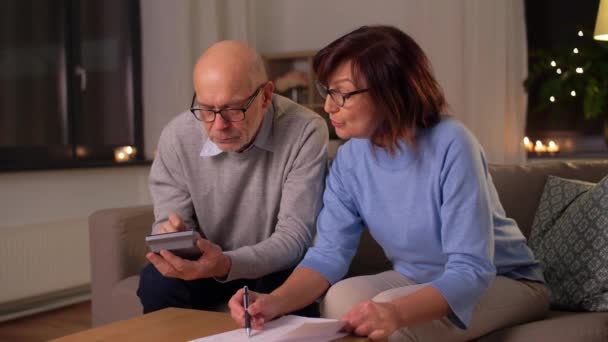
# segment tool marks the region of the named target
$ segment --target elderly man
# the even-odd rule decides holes
[[[202,238],[196,242],[203,255],[197,260],[185,260],[163,249],[160,254],[150,253],[146,255],[150,263],[142,272],[138,293],[146,313],[168,307],[211,309],[227,301],[234,292],[245,285],[258,291],[267,292],[281,284],[306,251],[313,239],[315,220],[322,203],[323,181],[326,169],[327,126],[322,118],[315,113],[283,97],[273,94],[274,85],[268,81],[262,60],[256,52],[240,42],[224,41],[215,44],[205,51],[195,65],[193,76],[195,92],[190,111],[178,115],[162,131],[150,176],[150,189],[154,204],[155,220],[152,230],[153,234],[192,229],[198,230]]]

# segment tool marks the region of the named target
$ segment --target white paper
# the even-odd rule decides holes
[[[252,330],[251,337],[248,338],[244,328],[193,340],[190,342],[203,342],[258,341],[271,342],[286,341],[296,341],[300,342],[311,341],[320,342],[331,341],[347,335],[348,334],[340,331],[345,324],[345,322],[332,319],[310,318],[292,315],[287,315],[273,321],[266,323],[263,330]]]

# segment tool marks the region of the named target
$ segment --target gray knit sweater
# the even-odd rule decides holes
[[[325,121],[317,114],[281,96],[273,95],[272,105],[266,112],[259,131],[252,146],[242,153],[222,152],[211,156],[201,151],[210,145],[203,125],[188,112],[181,113],[164,128],[159,141],[157,154],[152,166],[149,182],[154,205],[155,220],[153,231],[172,213],[176,213],[183,218],[187,226],[199,229],[204,237],[219,245],[231,259],[232,265],[226,281],[243,278],[252,279],[292,267],[300,260],[313,241],[316,217],[322,205],[322,191],[327,162],[326,151],[328,139],[328,131]]]

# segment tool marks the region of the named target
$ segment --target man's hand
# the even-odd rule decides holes
[[[161,250],[160,255],[152,252],[147,253],[146,257],[156,268],[160,273],[167,277],[171,277],[186,280],[190,280],[213,277],[222,278],[228,275],[231,267],[231,261],[229,257],[223,254],[222,249],[208,240],[198,237],[196,243],[203,255],[197,260],[189,260],[178,257],[166,250]],[[161,225],[158,233],[164,233],[181,231],[186,229],[184,222],[177,214],[170,214],[168,220]]]
[[[167,277],[177,278],[185,280],[190,280],[214,277],[221,278],[225,277],[229,273],[231,265],[231,261],[229,257],[224,255],[220,247],[205,239],[197,238],[197,247],[202,251],[202,256],[197,260],[192,260],[183,259],[166,250],[161,250],[160,255],[150,252],[145,256],[157,269],[162,274]]]
[[[373,340],[377,340],[385,338],[389,336],[402,326],[400,322],[400,315],[395,305],[391,303],[379,303],[369,300],[367,300],[358,304],[340,319],[347,322],[347,330],[351,331],[360,336],[367,336]]]
[[[167,233],[181,231],[186,230],[186,227],[182,219],[179,215],[173,213],[169,215],[168,220],[162,223],[159,228],[157,232],[153,233],[156,234]]]
[[[265,322],[267,322],[277,317],[280,309],[280,300],[276,297],[272,295],[258,293],[253,291],[249,291],[249,306],[248,311],[250,315],[252,329],[262,330]],[[244,318],[245,313],[243,301],[243,289],[239,289],[231,298],[228,303],[230,310],[231,316],[236,323],[242,327],[246,326]]]

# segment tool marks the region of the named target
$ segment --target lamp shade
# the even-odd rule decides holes
[[[608,41],[608,0],[600,0],[600,3],[598,11],[596,23],[594,33],[594,39],[604,41]]]

